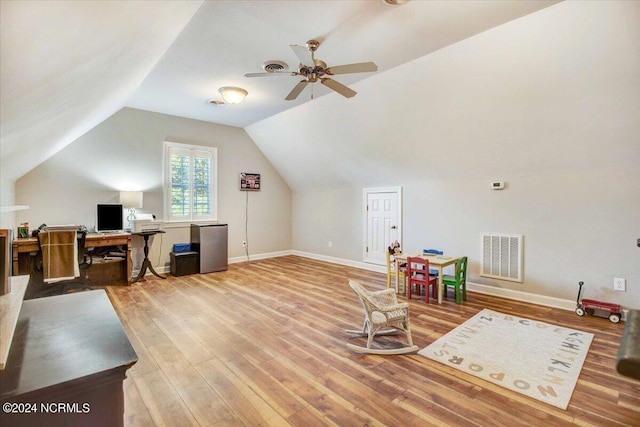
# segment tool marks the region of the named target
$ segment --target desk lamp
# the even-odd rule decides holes
[[[132,223],[136,218],[136,208],[142,208],[143,204],[143,192],[139,191],[121,191],[119,199],[124,208],[128,208],[128,214],[127,218],[128,224],[128,231],[132,231]]]

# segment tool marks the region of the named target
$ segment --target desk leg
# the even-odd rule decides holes
[[[133,279],[131,283],[133,283],[137,282],[143,278],[146,273],[146,260],[144,260],[142,265],[136,278]]]
[[[444,288],[443,281],[443,267],[439,265],[438,270],[438,283],[437,298],[437,302],[438,304],[442,304],[443,296],[443,286]]]
[[[136,282],[140,280],[145,276],[147,269],[153,274],[161,279],[166,279],[166,277],[164,277],[157,273],[154,269],[150,261],[146,256],[145,258],[142,265],[137,277],[132,281]]]
[[[149,248],[148,243],[149,235],[144,235],[144,259],[138,275],[132,282],[136,282],[142,279],[146,275],[147,268],[156,276],[162,279],[166,279],[166,278],[157,273],[154,269],[148,257],[149,252]]]
[[[131,246],[131,235],[128,235],[127,239],[126,250],[126,282],[129,286],[132,282],[132,267]]]
[[[17,243],[13,242],[12,245],[12,275],[15,276],[20,275],[19,266],[19,247]]]
[[[395,286],[396,294],[400,293],[399,292],[399,266],[400,268],[399,263],[397,259],[394,260],[395,266],[395,273],[396,271],[395,278]]]
[[[153,267],[150,261],[147,258],[147,266],[148,268],[153,274],[161,279],[165,279],[167,278],[163,276],[156,272]]]

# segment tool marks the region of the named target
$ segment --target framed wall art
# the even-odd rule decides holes
[[[258,191],[261,187],[261,183],[260,174],[256,173],[248,173],[244,172],[240,174],[240,191]]]

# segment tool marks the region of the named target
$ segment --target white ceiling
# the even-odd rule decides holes
[[[0,5],[0,141],[2,178],[10,180],[17,179],[119,110],[136,90],[201,5],[202,1],[128,1],[2,1]]]
[[[234,126],[244,127],[285,110],[310,101],[311,87],[307,87],[295,101],[284,101],[285,97],[301,78],[288,75],[248,78],[243,75],[250,72],[262,72],[262,63],[268,60],[280,60],[289,64],[289,70],[298,68],[298,60],[289,45],[305,45],[307,40],[314,39],[322,42],[315,55],[331,66],[370,61],[376,62],[380,73],[488,29],[555,3],[547,1],[429,1],[413,0],[401,6],[389,6],[381,0],[346,1],[206,1],[126,105],[131,107]],[[224,86],[238,86],[247,90],[249,95],[243,104],[218,107],[207,104],[209,98],[220,98],[218,89]],[[373,72],[335,76],[335,80],[348,85],[371,76]],[[312,86],[316,98],[331,91],[319,83]]]
[[[0,100],[1,156],[2,176],[9,179],[18,178],[125,106],[234,126],[244,127],[283,111],[310,101],[311,88],[307,87],[296,101],[284,101],[285,96],[301,78],[289,76],[246,78],[244,73],[261,71],[261,64],[267,60],[282,60],[295,70],[298,62],[289,45],[303,45],[312,38],[322,42],[315,56],[332,66],[373,60],[381,73],[491,28],[554,4],[557,0],[437,1],[412,0],[402,6],[388,6],[380,0],[274,1],[85,1],[62,2],[2,0],[1,13]],[[207,100],[219,97],[218,88],[229,85],[244,87],[250,93],[243,104],[218,107],[210,105]],[[335,76],[335,80],[350,86],[374,73]],[[320,84],[313,84],[313,94],[317,98],[331,91]]]

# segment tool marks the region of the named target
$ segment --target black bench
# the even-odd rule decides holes
[[[616,368],[619,373],[626,376],[640,380],[640,310],[630,310],[628,313],[618,354]]]

